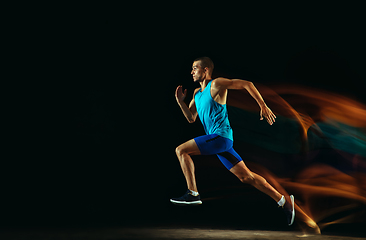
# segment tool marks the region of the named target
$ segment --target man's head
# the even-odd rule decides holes
[[[212,73],[214,68],[214,65],[211,59],[207,57],[202,57],[195,59],[192,66],[192,70],[191,73],[193,77],[193,80],[196,82],[202,81],[206,79],[211,78]]]

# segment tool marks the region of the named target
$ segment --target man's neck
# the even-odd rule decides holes
[[[202,91],[206,88],[207,84],[213,79],[211,77],[207,77],[209,78],[205,79],[202,81],[200,83]]]

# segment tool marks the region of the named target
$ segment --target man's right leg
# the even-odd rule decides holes
[[[176,148],[176,153],[178,158],[189,189],[186,194],[179,198],[175,198],[171,199],[171,202],[181,204],[202,204],[197,189],[195,177],[195,173],[194,164],[191,155],[209,155],[216,154],[225,150],[227,145],[225,139],[216,134],[210,134],[197,137],[182,144]]]
[[[199,149],[194,139],[192,139],[182,144],[176,148],[176,154],[178,158],[184,175],[186,180],[188,189],[193,191],[198,192],[197,189],[195,177],[195,170],[193,161],[191,157],[189,156],[194,155],[199,155],[201,154]]]
[[[192,205],[203,204],[198,193],[196,184],[195,175],[195,170],[193,161],[190,155],[201,155],[200,151],[194,139],[192,139],[182,144],[176,148],[176,153],[178,158],[184,175],[187,183],[188,190],[182,197],[174,198],[170,199],[171,202],[177,204],[181,204],[185,205],[188,204]]]

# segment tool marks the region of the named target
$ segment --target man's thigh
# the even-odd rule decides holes
[[[219,153],[217,155],[219,159],[224,165],[228,170],[230,170],[234,167],[240,162],[242,161],[242,159],[238,153],[232,148],[225,152]]]

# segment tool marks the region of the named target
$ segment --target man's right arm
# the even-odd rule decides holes
[[[197,112],[194,99],[194,95],[193,96],[192,100],[189,105],[189,107],[185,104],[184,100],[186,96],[187,92],[187,89],[186,89],[183,94],[182,87],[183,86],[178,86],[176,90],[175,95],[177,102],[181,109],[188,122],[191,123],[195,122],[197,115],[198,115]],[[195,90],[194,94],[196,93],[197,90]]]

